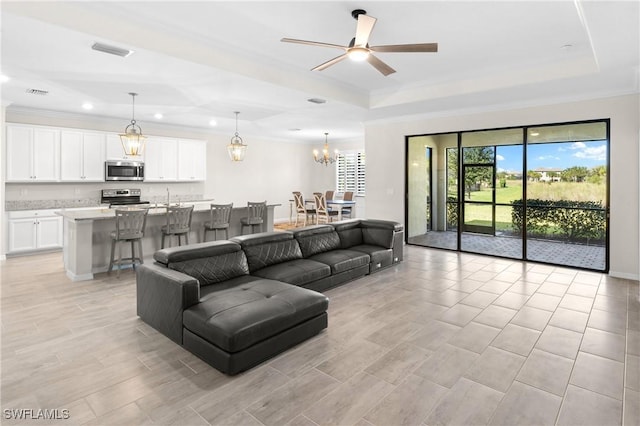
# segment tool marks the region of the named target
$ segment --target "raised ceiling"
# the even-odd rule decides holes
[[[11,79],[2,85],[2,105],[17,109],[31,108],[121,118],[124,126],[131,116],[130,92],[136,92],[136,118],[141,125],[156,121],[154,114],[163,113],[162,123],[206,129],[214,133],[233,134],[235,123],[233,111],[240,111],[240,134],[301,141],[319,141],[327,130],[334,140],[362,137],[366,121],[403,119],[408,116],[453,114],[458,112],[513,107],[638,92],[640,10],[638,1],[558,1],[410,1],[308,1],[286,2],[258,1],[172,1],[2,2],[2,73]],[[385,77],[368,64],[344,61],[318,73],[309,70],[340,53],[332,49],[279,42],[283,36],[346,45],[355,33],[356,22],[350,12],[359,7],[378,19],[370,40],[371,45],[438,42],[439,53],[380,53],[376,54],[398,72]],[[136,51],[125,59],[91,50],[95,41]],[[45,96],[25,93],[29,88],[49,91]],[[82,111],[82,103],[93,103],[92,111]],[[309,103],[308,98],[326,99],[324,104]],[[214,128],[208,124],[213,118],[219,124]]]

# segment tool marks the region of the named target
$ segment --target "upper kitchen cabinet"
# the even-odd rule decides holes
[[[15,125],[6,125],[7,135],[7,173],[6,178],[7,182],[54,182],[60,180],[60,131],[56,129],[43,127]]]
[[[144,159],[145,165],[145,181],[150,182],[169,182],[178,180],[178,141],[174,139],[167,139],[152,137],[147,137]]]
[[[180,140],[178,143],[178,181],[202,181],[206,180],[206,142],[198,140]]]
[[[60,135],[61,141],[61,181],[86,182],[99,182],[104,181],[105,139],[105,134],[88,132],[62,130]]]

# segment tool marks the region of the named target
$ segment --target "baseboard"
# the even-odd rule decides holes
[[[640,279],[640,275],[638,274],[632,274],[623,272],[613,271],[609,271],[609,275],[616,278],[620,278],[625,279],[639,281]]]
[[[80,281],[91,280],[95,277],[92,273],[84,274],[74,274],[73,272],[66,270],[66,274],[70,280],[71,279],[74,282]]]

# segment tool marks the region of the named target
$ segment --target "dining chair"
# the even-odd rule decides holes
[[[264,221],[263,217],[266,209],[266,201],[264,202],[248,202],[247,205],[248,216],[241,218],[241,234],[244,234],[244,227],[250,227],[252,233],[254,233],[254,227],[257,225],[260,233],[262,230],[262,225]]]
[[[326,202],[325,194],[317,192],[314,195],[316,214],[316,224],[319,224],[321,219],[326,223],[330,222],[332,217],[336,217],[339,215],[339,211],[335,210],[328,210]]]
[[[299,218],[302,214],[303,218],[303,226],[306,226],[307,220],[311,217],[315,217],[316,213],[316,208],[307,208],[304,198],[301,192],[297,192],[293,192],[294,199],[296,210],[296,216],[295,225],[297,228]]]
[[[189,239],[188,235],[191,227],[192,213],[195,206],[191,206],[181,206],[167,207],[166,220],[166,224],[161,227],[162,237],[161,244],[161,248],[165,248],[165,239],[168,235],[170,244],[171,242],[171,237],[175,235],[178,237],[178,245],[181,246],[181,237],[184,236],[186,244],[189,245]]]
[[[349,206],[347,207],[343,207],[342,210],[342,218],[344,218],[346,214],[350,219],[352,216],[352,208],[353,207]],[[348,201],[353,201],[354,192],[350,191],[346,191],[343,196],[343,200]]]
[[[226,240],[230,237],[228,232],[230,225],[230,219],[233,206],[233,202],[229,204],[210,204],[210,220],[204,223],[204,227],[203,242],[205,242],[207,237],[207,232],[214,231],[214,240],[217,240],[218,231],[224,231]]]
[[[111,250],[108,274],[113,270],[114,262],[117,264],[117,275],[119,278],[122,261],[128,261],[127,264],[131,264],[134,270],[136,261],[143,264],[142,238],[144,234],[148,209],[115,209],[115,218],[116,230],[111,233]],[[122,242],[129,242],[131,245],[131,257],[127,258],[122,258]],[[114,259],[116,244],[118,247],[118,259]],[[135,243],[138,242],[138,255],[135,254]]]

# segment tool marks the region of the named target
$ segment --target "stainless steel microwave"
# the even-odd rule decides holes
[[[121,160],[105,161],[105,181],[144,181],[144,162],[139,161]]]

